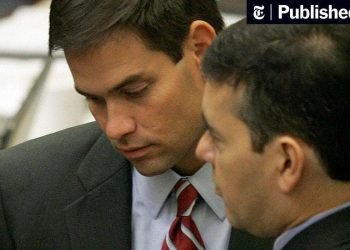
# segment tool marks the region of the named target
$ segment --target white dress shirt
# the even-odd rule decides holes
[[[171,169],[160,175],[149,177],[142,176],[134,167],[133,174],[132,225],[132,250],[160,250],[162,246],[165,236],[176,216],[177,207],[176,198],[172,190],[174,186],[181,177]],[[192,217],[196,224],[201,235],[207,250],[222,250],[227,249],[230,237],[231,227],[226,218],[224,212],[224,205],[222,199],[215,194],[212,179],[212,167],[208,164],[206,164],[192,176],[188,177],[189,182],[194,186],[202,198],[198,200],[196,205],[192,213]]]

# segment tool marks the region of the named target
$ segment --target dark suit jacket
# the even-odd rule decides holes
[[[327,217],[324,219],[308,227],[294,237],[282,250],[308,250],[312,249],[323,250],[350,250],[350,208],[347,208]]]
[[[124,250],[131,249],[131,206],[132,198],[131,167],[129,162],[115,151],[95,123],[90,123],[25,143],[16,147],[0,152],[0,249],[7,249],[105,249]],[[243,232],[233,229],[229,249],[271,249],[272,241],[257,239]]]

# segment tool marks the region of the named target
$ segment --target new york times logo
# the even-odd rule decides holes
[[[264,8],[266,8],[262,5],[260,6],[255,6],[254,9],[253,15],[255,19],[260,20],[261,20],[265,17]]]
[[[330,5],[326,8],[320,8],[319,5],[311,5],[307,7],[303,5],[300,5],[299,8],[291,8],[287,5],[279,5],[278,8],[278,19],[282,20],[283,18],[298,19],[320,19],[324,20],[329,19],[336,19],[334,20],[343,19],[349,19],[350,17],[350,9],[340,8],[342,9],[337,9]]]
[[[247,0],[247,23],[264,24],[280,24],[287,23],[285,24],[320,23],[346,23],[350,24],[350,1],[334,0],[257,0]]]

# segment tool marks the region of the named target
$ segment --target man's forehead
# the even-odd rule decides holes
[[[206,103],[210,103],[210,106],[217,105],[221,103],[222,103],[224,95],[225,97],[226,95],[228,90],[228,86],[227,85],[223,83],[219,83],[213,80],[206,80],[205,88],[204,91],[203,102]]]
[[[223,82],[216,82],[212,80],[206,82],[202,103],[202,108],[204,113],[212,113],[207,116],[213,116],[219,112],[224,112],[237,113],[240,109],[242,102],[244,98],[245,89],[245,85],[233,86]]]
[[[209,121],[213,120],[215,116],[221,108],[220,107],[223,101],[221,97],[222,93],[222,86],[212,82],[208,81],[207,81],[205,85],[205,87],[202,102],[202,109],[203,115],[207,121]]]
[[[140,36],[138,32],[130,28],[124,28],[122,27],[117,29],[108,35],[102,36],[100,40],[93,44],[83,44],[79,47],[70,48],[62,49],[67,58],[77,58],[77,59],[94,55],[100,53],[105,50],[118,49],[122,51],[127,51],[128,49],[132,49],[132,47],[136,43],[143,47],[148,48],[146,41]]]

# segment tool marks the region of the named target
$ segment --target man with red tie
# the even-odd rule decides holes
[[[213,191],[210,165],[196,158],[195,147],[204,130],[200,106],[204,84],[200,72],[200,63],[204,53],[223,26],[223,22],[214,0],[103,0],[52,0],[50,17],[50,52],[63,49],[75,82],[75,89],[85,97],[96,122],[67,130],[19,146],[0,153],[0,239],[1,245],[19,249],[131,249],[138,250],[151,249],[269,249],[269,243],[231,227],[224,215],[223,201]]]

